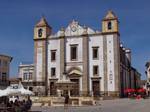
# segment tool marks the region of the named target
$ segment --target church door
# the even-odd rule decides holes
[[[56,87],[55,82],[50,82],[50,95],[51,95],[54,96],[52,95],[57,95]]]
[[[70,95],[73,96],[79,96],[79,79],[71,79],[71,81],[75,83],[73,88],[70,92]]]
[[[98,81],[92,81],[92,86],[93,92],[93,96],[99,96],[100,94],[100,82]]]

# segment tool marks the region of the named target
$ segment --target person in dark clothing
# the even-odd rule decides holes
[[[67,95],[69,94],[65,95],[65,104],[68,104],[69,102],[69,95]]]
[[[65,96],[64,106],[64,110],[67,110],[64,112],[67,112],[69,101],[69,95],[67,93]]]
[[[26,102],[25,106],[28,111],[31,107],[32,105],[32,101],[29,96],[28,99]]]

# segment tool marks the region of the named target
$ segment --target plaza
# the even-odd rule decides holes
[[[97,102],[97,105],[93,106],[89,106],[75,107],[68,107],[68,110],[66,112],[144,112],[149,112],[149,109],[150,99],[118,99],[114,100],[105,100]],[[39,112],[37,111],[42,112],[64,112],[66,111],[64,111],[64,107],[36,107],[33,106],[31,110],[34,111]]]
[[[150,112],[150,43],[149,33],[150,17],[150,13],[148,13],[150,1],[124,0],[126,1],[96,0],[93,1],[89,0],[65,0],[60,1],[54,0],[26,0],[22,1],[18,0],[13,1],[5,0],[0,2],[1,13],[0,24],[1,22],[0,33],[0,112]]]

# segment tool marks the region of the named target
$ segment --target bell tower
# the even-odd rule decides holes
[[[103,18],[102,23],[102,33],[119,33],[119,22],[117,17],[114,13],[114,12],[110,10],[106,13],[108,14]]]
[[[51,28],[48,24],[45,18],[43,16],[40,21],[35,25],[34,32],[34,40],[42,40],[47,38],[51,33]]]
[[[48,24],[45,18],[43,16],[40,21],[35,25],[34,30],[34,60],[35,70],[35,74],[34,79],[36,83],[36,88],[40,88],[42,90],[38,92],[41,94],[43,94],[47,95],[48,86],[47,83],[47,79],[48,75],[47,70],[47,57],[48,53],[47,55],[48,41],[48,37],[49,37],[51,33],[51,29],[52,29]]]

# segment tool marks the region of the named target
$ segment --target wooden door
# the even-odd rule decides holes
[[[70,95],[73,96],[79,96],[79,79],[71,79],[72,83],[73,81],[74,83],[73,89],[70,91]]]
[[[93,93],[94,96],[99,96],[100,94],[100,85],[99,81],[92,81],[92,85]]]
[[[57,90],[56,87],[55,82],[50,82],[50,95],[57,95],[57,91],[55,90]]]

